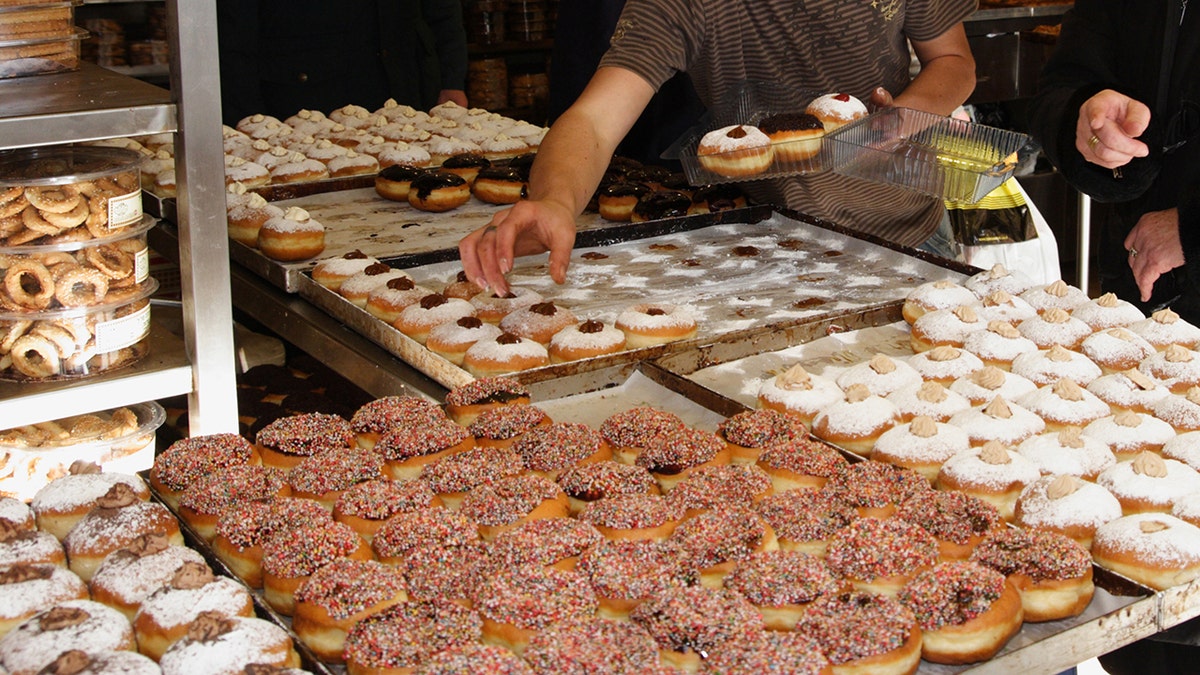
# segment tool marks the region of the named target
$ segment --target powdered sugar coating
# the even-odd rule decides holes
[[[1051,496],[1051,485],[1058,480],[1057,476],[1047,475],[1042,477],[1026,486],[1018,498],[1017,523],[1024,527],[1062,531],[1068,528],[1083,527],[1091,531],[1107,522],[1122,517],[1122,506],[1109,490],[1101,485],[1085,481],[1077,481],[1075,491],[1064,496]]]
[[[1166,475],[1161,477],[1140,473],[1136,470],[1134,461],[1120,462],[1101,473],[1097,478],[1097,483],[1109,489],[1123,504],[1127,501],[1136,501],[1149,506],[1151,510],[1167,512],[1175,499],[1190,493],[1200,491],[1200,472],[1176,460],[1164,459]]]
[[[1039,434],[1023,441],[1016,448],[1017,453],[1029,460],[1038,468],[1043,475],[1069,475],[1093,479],[1106,469],[1116,464],[1117,459],[1106,443],[1094,437],[1088,436],[1080,436],[1081,447],[1077,448],[1063,443],[1059,436],[1065,432]]]
[[[1177,434],[1170,424],[1146,414],[1126,412],[1119,418],[1111,415],[1097,419],[1087,424],[1083,431],[1084,436],[1092,437],[1107,444],[1115,454],[1130,455],[1142,450],[1158,450]],[[1133,419],[1137,420],[1136,424],[1131,423]]]
[[[1118,299],[1110,293],[1100,298],[1093,299],[1076,307],[1072,311],[1072,316],[1086,323],[1095,331],[1100,331],[1114,327],[1127,325],[1146,319],[1145,315],[1134,305],[1127,301]]]
[[[987,322],[981,317],[975,316],[975,321],[963,321],[957,307],[952,309],[934,310],[923,315],[912,325],[912,334],[915,341],[920,336],[924,341],[934,345],[945,345],[962,346],[970,333],[986,328]]]
[[[771,141],[759,128],[749,125],[731,125],[708,132],[701,138],[697,152],[698,155],[720,154],[755,148],[769,147]]]
[[[943,279],[924,283],[918,286],[908,293],[904,301],[913,303],[929,311],[941,309],[951,309],[960,305],[976,303],[978,299],[970,290],[952,281]]]
[[[1152,388],[1146,389],[1140,386],[1123,373],[1118,372],[1098,377],[1086,386],[1087,390],[1114,408],[1121,408],[1142,411],[1149,410],[1155,402],[1170,395],[1170,391],[1165,387],[1157,383],[1152,383]]]
[[[975,355],[984,361],[1003,363],[1010,363],[1019,355],[1037,351],[1039,347],[1031,340],[1021,335],[1013,337],[1007,337],[991,330],[983,330],[970,333],[963,341],[963,349]]]
[[[970,448],[970,439],[966,432],[958,426],[935,421],[937,431],[935,435],[927,437],[912,433],[912,423],[905,423],[892,428],[880,435],[872,450],[872,458],[882,461],[898,461],[903,464],[907,461],[925,463],[941,463],[958,453]]]
[[[1068,311],[1089,301],[1087,294],[1079,288],[1067,285],[1060,280],[1049,284],[1035,286],[1023,292],[1019,296],[1040,312],[1056,308]]]
[[[550,348],[552,352],[558,350],[579,350],[594,351],[602,354],[611,352],[621,349],[625,343],[625,334],[615,327],[607,324],[601,324],[601,328],[597,331],[585,332],[580,329],[581,324],[573,324],[555,333],[550,342]]]
[[[1200,493],[1193,493],[1181,497],[1175,501],[1171,513],[1176,517],[1195,525],[1200,522]]]
[[[1038,467],[1023,456],[1012,451],[1006,450],[1009,461],[1005,463],[993,464],[981,459],[982,449],[973,448],[956,455],[943,463],[939,480],[943,476],[954,481],[959,486],[995,491],[1006,491],[1016,485],[1025,486],[1037,480],[1041,475]]]
[[[197,640],[187,636],[173,644],[163,655],[160,663],[165,673],[195,673],[201,674],[237,672],[252,663],[271,663],[280,665],[287,655],[278,653],[280,644],[290,644],[291,640],[286,631],[269,621],[255,618],[238,617],[228,620],[233,623],[233,629],[214,640]]]
[[[88,600],[69,600],[42,612],[27,620],[0,639],[0,653],[3,665],[11,671],[36,673],[54,660],[67,644],[89,653],[111,650],[131,649],[134,643],[132,627],[126,617],[118,611],[100,603]],[[56,629],[46,630],[41,628],[40,621],[48,615],[65,612],[80,612],[82,621]]]
[[[1200,431],[1192,431],[1179,434],[1165,442],[1161,450],[1163,457],[1180,461],[1195,469],[1200,470],[1200,435]]]
[[[1109,415],[1110,411],[1109,406],[1087,390],[1076,387],[1065,387],[1080,395],[1079,400],[1074,400],[1059,392],[1064,388],[1055,384],[1045,384],[1037,390],[1017,399],[1017,404],[1049,422],[1069,425],[1084,426],[1093,421]]]
[[[320,281],[329,278],[336,278],[340,282],[363,271],[367,267],[379,261],[373,257],[365,255],[361,257],[353,257],[339,256],[321,260],[315,265],[312,272],[314,279]]]
[[[889,372],[876,371],[875,365],[880,357],[876,356],[871,360],[858,363],[843,371],[834,381],[844,391],[854,384],[864,384],[873,395],[884,397],[893,392],[904,387],[920,383],[923,375],[905,361],[882,357],[895,368]]]
[[[36,492],[30,504],[32,511],[38,516],[51,513],[63,513],[90,505],[103,496],[117,483],[122,483],[132,488],[139,498],[145,500],[149,499],[149,490],[141,478],[133,474],[111,473],[102,472],[93,474],[72,474],[61,477],[47,484]]]
[[[137,616],[147,616],[156,626],[168,628],[190,625],[201,612],[211,611],[233,616],[252,604],[252,599],[245,586],[227,577],[215,577],[212,581],[197,588],[177,588],[167,585],[155,591],[141,603]]]
[[[446,298],[442,295],[444,302],[435,305],[424,300],[432,296],[427,296],[420,301],[405,308],[395,322],[396,326],[406,327],[412,332],[420,330],[427,331],[433,327],[445,323],[454,322],[461,318],[474,315],[475,311],[469,302],[456,298]]]
[[[62,562],[64,558],[63,546],[53,535],[48,532],[37,530],[14,530],[7,539],[0,538],[0,569],[19,563]]]
[[[902,419],[909,420],[922,415],[927,416],[939,422],[947,421],[953,414],[971,408],[971,403],[964,395],[949,390],[936,382],[931,381],[905,387],[890,394],[885,398],[895,406]]]
[[[983,405],[997,397],[1010,401],[1014,400],[1025,394],[1036,390],[1037,385],[1021,375],[995,368],[986,368],[971,375],[957,380],[950,385],[949,390],[964,396],[974,405]]]
[[[1006,418],[987,413],[988,407],[975,408],[957,413],[951,417],[949,423],[964,429],[970,437],[973,445],[980,445],[990,440],[998,441],[1006,445],[1016,445],[1027,438],[1041,432],[1045,427],[1045,423],[1040,416],[1016,404],[1008,403],[1007,407],[1011,413],[1011,417]]]
[[[1181,569],[1193,566],[1200,562],[1200,528],[1171,515],[1163,513],[1145,513],[1125,516],[1101,525],[1096,531],[1093,544],[1096,549],[1130,553],[1137,559],[1160,569]],[[1163,524],[1165,528],[1148,532],[1141,526],[1145,523]]]
[[[895,405],[878,395],[873,394],[863,400],[854,402],[847,400],[837,402],[821,410],[814,419],[813,426],[814,433],[817,437],[836,435],[848,436],[854,438],[864,438],[884,431],[899,422],[899,413]]]
[[[655,303],[634,305],[618,314],[615,324],[618,329],[640,333],[645,333],[663,329],[673,329],[678,330],[694,328],[696,324],[696,320],[689,309],[671,304]]]
[[[980,298],[984,297],[997,290],[1002,290],[1013,295],[1019,295],[1036,284],[1031,277],[1019,270],[1010,270],[999,264],[995,264],[992,268],[976,274],[965,280],[962,284]]]
[[[758,398],[762,402],[778,408],[808,416],[814,415],[825,406],[841,400],[844,396],[842,389],[830,379],[814,375],[810,376],[807,386],[789,386],[782,380],[783,375],[763,381],[758,391]]]
[[[1065,321],[1051,321],[1050,317],[1062,315],[1048,314],[1035,316],[1021,321],[1017,327],[1021,334],[1035,343],[1041,348],[1046,349],[1054,345],[1062,345],[1069,348],[1077,346],[1088,336],[1092,333],[1092,329],[1085,323],[1073,317],[1065,317]]]
[[[5,520],[20,529],[32,529],[34,526],[34,518],[33,513],[28,505],[24,502],[18,499],[11,497],[0,497],[0,520]]]
[[[1160,310],[1147,318],[1128,325],[1130,331],[1141,336],[1158,349],[1162,349],[1171,344],[1178,344],[1193,350],[1200,345],[1200,328],[1181,318],[1169,310]]]
[[[44,563],[25,566],[12,566],[0,573],[0,619],[13,619],[29,615],[49,608],[61,602],[88,596],[88,588],[76,574],[59,565]],[[19,576],[25,580],[16,581]]]
[[[1151,414],[1169,423],[1179,431],[1189,431],[1200,430],[1200,404],[1194,403],[1186,397],[1172,394],[1161,398],[1151,404]]]
[[[910,366],[925,380],[950,381],[967,375],[983,368],[984,364],[979,357],[967,350],[945,346],[916,354],[908,359],[906,363]],[[906,386],[912,386],[911,382]]]
[[[809,103],[805,110],[809,114],[816,116],[822,120],[831,119],[844,124],[867,115],[868,111],[865,105],[858,99],[851,95],[843,93],[832,93],[819,96]]]
[[[203,557],[195,550],[182,546],[171,545],[158,552],[140,556],[128,550],[119,550],[107,556],[96,571],[90,583],[93,589],[103,588],[116,599],[130,606],[137,606],[151,594],[169,582],[186,562],[192,562],[207,566]]]
[[[1003,291],[995,291],[982,298],[978,313],[987,321],[998,320],[1015,323],[1037,316],[1037,311],[1028,302],[1021,298]]]
[[[1083,340],[1080,348],[1083,353],[1098,364],[1111,370],[1122,370],[1133,367],[1155,352],[1155,348],[1144,338],[1124,328],[1111,328],[1094,332]]]

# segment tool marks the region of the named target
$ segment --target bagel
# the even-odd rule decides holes
[[[52,224],[43,217],[42,212],[31,204],[22,211],[22,221],[26,228],[32,231],[45,235],[54,235],[59,233],[62,229]]]
[[[95,269],[77,266],[64,272],[56,277],[55,290],[55,298],[65,307],[79,307],[95,305],[104,301],[109,289],[108,278],[102,273]]]
[[[89,205],[87,201],[77,197],[77,204],[72,210],[60,213],[48,211],[43,211],[42,216],[46,221],[62,230],[75,227],[84,223],[90,212]]]
[[[132,254],[114,246],[98,246],[86,249],[85,258],[88,263],[111,280],[117,280],[124,279],[133,275],[135,270],[134,260]]]
[[[76,209],[81,198],[78,194],[60,187],[39,187],[31,186],[25,188],[24,195],[31,205],[44,213],[66,213]]]
[[[60,373],[62,368],[62,362],[57,348],[52,340],[43,336],[27,333],[15,342],[11,354],[14,367],[21,373],[29,377],[42,379],[52,377]]]
[[[4,289],[15,303],[24,308],[33,309],[46,309],[54,297],[55,283],[49,270],[43,264],[27,259],[14,262],[8,269],[4,277]]]

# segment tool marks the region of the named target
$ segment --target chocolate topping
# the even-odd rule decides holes
[[[554,316],[558,311],[553,302],[549,301],[535,304],[530,307],[530,312],[544,316]]]
[[[141,535],[134,540],[131,544],[123,549],[131,553],[138,558],[146,557],[160,553],[168,549],[170,545],[168,538],[164,533],[158,532],[154,532]]]
[[[803,113],[782,113],[763,118],[758,124],[759,129],[768,135],[783,131],[824,130],[824,125],[820,120],[811,114]]]
[[[645,312],[646,315],[651,316],[662,316],[668,314],[665,310],[659,307],[649,307]]]
[[[604,328],[604,324],[601,322],[589,319],[580,324],[578,328],[580,333],[589,334],[593,334],[602,332]]]
[[[79,625],[88,620],[91,616],[86,610],[79,608],[57,606],[44,613],[39,620],[39,629],[44,632],[60,630]]]
[[[600,196],[605,197],[626,197],[631,196],[639,199],[650,192],[650,188],[642,184],[621,181],[613,183],[607,186],[601,190]]]
[[[92,657],[83,650],[74,649],[62,653],[52,662],[39,671],[39,675],[76,675],[84,671],[91,666]]]
[[[421,298],[419,302],[420,307],[424,309],[432,309],[446,303],[447,299],[444,295],[437,293],[432,293]]]
[[[428,172],[418,176],[411,181],[410,190],[414,190],[420,199],[427,199],[434,190],[441,188],[452,188],[466,185],[465,179],[455,174],[446,172]]]
[[[216,611],[206,611],[200,613],[188,629],[187,638],[197,642],[211,642],[234,629],[235,625],[233,621]]]
[[[397,181],[402,182],[407,181],[411,181],[419,175],[426,173],[423,169],[416,168],[403,165],[394,165],[381,170],[378,176],[386,180]]]
[[[344,259],[349,260],[362,259],[366,259],[369,257],[359,249],[355,249],[355,250],[348,252],[341,257]]]
[[[182,590],[191,590],[198,589],[214,581],[216,577],[206,565],[193,561],[183,563],[170,582],[171,587]]]
[[[363,273],[368,276],[373,276],[383,274],[390,272],[392,268],[385,263],[378,262],[370,265],[363,269]]]
[[[505,332],[495,338],[498,344],[510,345],[519,344],[521,343],[521,339],[519,336]]]
[[[414,289],[416,285],[412,279],[407,277],[398,277],[390,280],[386,284],[387,289],[405,291]]]
[[[748,132],[741,126],[736,126],[728,131],[726,135],[730,138],[737,139],[743,138],[747,136]]]
[[[456,321],[457,326],[467,329],[475,329],[481,327],[483,323],[481,320],[473,316],[467,316],[461,318]]]
[[[477,167],[482,168],[490,166],[491,162],[485,157],[477,153],[459,153],[449,157],[441,164],[445,168],[470,168]]]
[[[53,574],[54,568],[49,565],[33,565],[25,563],[18,563],[0,572],[0,585],[16,584],[34,580],[47,580],[51,578]]]
[[[491,166],[482,168],[477,175],[476,181],[482,180],[490,180],[500,182],[511,182],[515,183],[524,182],[524,177],[519,170],[511,167],[503,167]]]

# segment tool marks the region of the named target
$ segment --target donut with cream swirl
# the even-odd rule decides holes
[[[1042,476],[1025,488],[1015,504],[1014,523],[1026,528],[1058,532],[1071,538],[1090,550],[1096,529],[1106,523],[1122,516],[1122,507],[1119,501],[1103,486],[1070,475]]]
[[[1200,528],[1171,515],[1146,513],[1130,515],[1109,522],[1097,528],[1092,550],[1096,563],[1157,590],[1162,590],[1188,582],[1200,576]]]
[[[811,375],[799,364],[795,364],[775,377],[764,380],[758,389],[757,399],[759,407],[787,413],[796,417],[811,430],[813,418],[826,406],[842,400],[844,393],[833,381],[823,377]]]
[[[1034,464],[997,441],[989,441],[980,448],[966,451],[952,457],[943,464],[935,483],[938,489],[956,490],[977,497],[994,505],[1006,520],[1012,521],[1016,501],[1024,487],[1040,478],[1040,472]]]
[[[1011,370],[1013,360],[1022,354],[1039,351],[1037,345],[1031,340],[1023,336],[1017,328],[1007,321],[993,319],[988,322],[986,330],[973,332],[964,339],[963,349],[979,357],[985,365],[999,368],[1006,371]]]

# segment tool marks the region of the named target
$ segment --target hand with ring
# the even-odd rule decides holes
[[[1149,151],[1146,144],[1136,138],[1146,130],[1152,113],[1145,104],[1113,90],[1103,90],[1083,103],[1080,108],[1075,131],[1075,148],[1087,161],[1109,169],[1115,169],[1129,163],[1134,157],[1146,157]]]
[[[1155,283],[1160,276],[1185,263],[1179,233],[1178,209],[1144,213],[1122,243],[1127,253],[1127,262],[1138,286],[1143,303],[1150,299]]]

